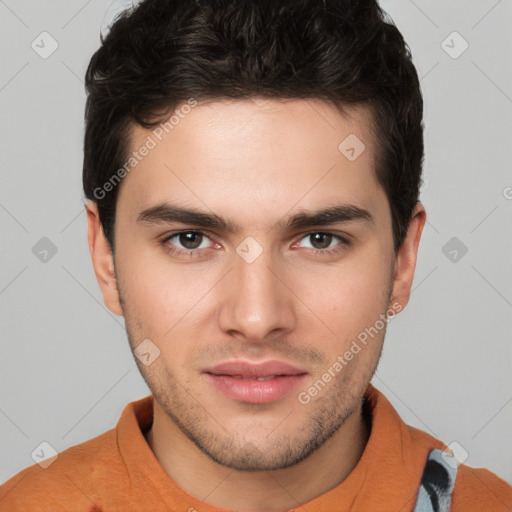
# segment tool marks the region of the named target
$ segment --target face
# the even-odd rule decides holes
[[[122,181],[117,204],[115,232],[115,271],[104,241],[91,248],[106,305],[125,317],[129,340],[133,351],[145,340],[146,364],[136,358],[140,370],[168,423],[216,462],[242,471],[280,469],[302,460],[332,436],[358,409],[381,353],[387,314],[396,314],[407,302],[422,223],[404,244],[401,255],[394,254],[390,208],[385,194],[375,177],[376,150],[368,112],[362,107],[352,109],[344,116],[326,102],[311,100],[218,100],[193,106],[167,134],[133,127],[131,149],[136,150],[152,139],[155,144]],[[351,144],[339,146],[349,135]]]

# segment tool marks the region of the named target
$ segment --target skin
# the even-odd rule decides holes
[[[89,245],[96,275],[107,307],[114,313],[125,317],[131,349],[149,338],[161,353],[148,367],[135,359],[155,398],[154,424],[145,438],[164,469],[180,487],[191,495],[214,506],[246,511],[284,511],[313,499],[341,483],[354,468],[363,453],[370,431],[361,414],[363,394],[377,367],[385,334],[385,327],[306,405],[298,401],[298,393],[315,384],[364,329],[374,325],[388,309],[403,310],[409,299],[419,242],[427,215],[419,202],[413,213],[406,238],[397,254],[393,249],[391,215],[388,200],[375,175],[376,149],[368,110],[364,107],[350,108],[345,115],[321,100],[268,100],[264,102],[223,99],[200,103],[123,179],[117,202],[114,258],[101,228],[95,203],[87,204]],[[202,372],[205,368],[234,358],[252,362],[280,359],[306,370],[305,384],[280,400],[266,404],[249,404],[230,399],[210,385]],[[141,211],[166,202],[215,213],[241,226],[238,233],[171,222],[138,222]],[[342,202],[370,211],[373,221],[359,219],[330,225],[284,230],[276,223],[301,210],[315,211]],[[355,161],[349,161],[337,147],[350,134],[356,134],[367,148]],[[235,250],[250,235],[264,250],[251,264],[245,261]],[[194,239],[197,249],[179,237],[163,240],[183,228],[207,233]],[[134,125],[131,138],[133,149],[141,146],[151,132]],[[348,246],[335,236],[316,242],[314,234],[327,232],[348,238]]]

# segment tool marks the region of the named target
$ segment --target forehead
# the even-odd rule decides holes
[[[240,150],[249,150],[251,146],[251,137],[255,145],[265,143],[271,149],[275,140],[285,140],[289,145],[279,147],[284,152],[290,145],[295,149],[295,143],[302,142],[304,137],[308,137],[313,145],[327,149],[343,135],[356,134],[368,145],[373,145],[372,113],[369,105],[343,106],[343,112],[329,102],[313,98],[302,99],[268,98],[255,97],[247,99],[213,99],[200,101],[190,100],[177,106],[169,118],[156,125],[154,129],[147,130],[135,123],[131,125],[129,133],[129,142],[132,149],[139,147],[150,133],[157,144],[165,143],[165,139],[172,143],[170,139],[191,144],[200,139],[201,145],[206,148],[211,137],[205,138],[209,133],[214,137],[222,136],[226,143],[231,139],[239,143],[243,141],[244,145],[240,146]],[[220,141],[213,138],[215,146]],[[236,150],[238,146],[231,149]]]
[[[300,202],[302,207],[313,208],[322,203],[337,202],[341,199],[353,204],[369,203],[380,188],[375,177],[375,154],[370,110],[363,106],[346,108],[342,113],[333,105],[317,99],[288,100],[255,98],[239,100],[224,99],[199,102],[190,108],[177,107],[175,114],[168,122],[149,131],[135,124],[130,132],[131,153],[140,151],[144,146],[151,147],[125,178],[119,200],[128,197],[131,207],[139,209],[174,200],[208,208],[239,208],[251,203],[253,210],[288,209]]]

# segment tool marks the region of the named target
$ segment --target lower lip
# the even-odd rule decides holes
[[[298,375],[282,376],[267,380],[245,380],[224,375],[217,375],[206,373],[209,382],[218,390],[230,398],[240,402],[256,404],[262,404],[274,402],[286,396],[304,380],[305,374]]]

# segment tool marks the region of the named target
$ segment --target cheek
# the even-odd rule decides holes
[[[215,283],[216,277],[194,265],[171,265],[166,259],[165,253],[158,255],[153,251],[141,251],[131,254],[121,257],[117,263],[119,279],[123,297],[126,302],[125,314],[127,321],[136,319],[136,323],[144,332],[139,334],[157,340],[163,343],[179,332],[181,328],[189,322],[191,312],[196,317],[201,316],[202,306],[202,298],[206,296]]]
[[[307,286],[303,287],[300,296],[304,297],[304,301],[318,317],[326,328],[327,337],[325,346],[330,346],[330,351],[338,351],[348,344],[367,328],[373,326],[387,308],[391,274],[388,263],[389,259],[380,251],[374,251],[362,252],[347,260],[337,267],[310,273],[307,279]],[[321,325],[315,320],[315,326]]]

